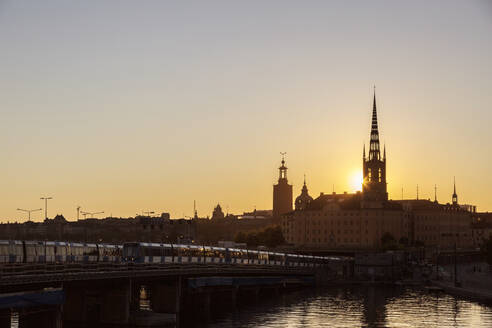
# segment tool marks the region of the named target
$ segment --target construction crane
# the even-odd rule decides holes
[[[20,211],[28,213],[28,221],[31,221],[31,212],[41,211],[42,209],[43,208],[35,209],[27,210],[25,209],[17,208],[18,211]]]
[[[103,212],[105,211],[95,212],[90,212],[80,211],[80,212],[84,217],[85,220],[88,214],[89,215],[93,218],[94,218],[94,215],[101,214],[105,213]]]
[[[76,210],[77,208],[77,221],[79,221],[79,215],[81,207],[82,206],[77,206]]]
[[[142,213],[148,217],[150,217],[150,215],[156,213],[153,211],[142,211]]]

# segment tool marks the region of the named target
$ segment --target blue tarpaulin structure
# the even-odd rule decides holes
[[[0,309],[13,308],[22,308],[38,306],[49,305],[57,305],[65,303],[65,292],[61,289],[48,289],[44,290],[26,292],[5,294],[0,294]]]

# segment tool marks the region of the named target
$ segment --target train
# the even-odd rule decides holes
[[[271,251],[194,245],[156,243],[136,242],[130,242],[121,244],[65,242],[53,241],[34,241],[0,240],[0,264],[35,263],[123,263],[146,264],[224,264],[311,267],[327,266],[330,261],[342,259],[338,257],[315,256],[276,252]]]
[[[0,264],[15,263],[77,263],[100,262],[121,262],[122,256],[123,245],[70,242],[48,241],[30,241],[8,240],[0,240]]]

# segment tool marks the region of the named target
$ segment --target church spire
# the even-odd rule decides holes
[[[382,155],[381,153],[378,127],[376,98],[375,91],[375,86],[374,88],[372,117],[368,158],[365,157],[365,144],[363,151],[363,181],[362,190],[365,200],[372,200],[383,201],[388,200],[386,176],[386,157],[385,146]]]
[[[369,160],[374,160],[372,159],[380,160],[380,153],[379,134],[378,130],[377,111],[375,91],[375,86],[374,89],[373,104],[372,119],[371,126],[370,141]]]
[[[456,191],[456,187],[455,176],[454,179],[454,191],[452,197],[452,201],[453,205],[457,205],[458,203],[458,197]]]

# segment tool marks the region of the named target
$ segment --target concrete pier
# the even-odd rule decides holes
[[[2,309],[4,310],[0,310],[0,328],[10,328],[11,326],[11,313],[10,309]]]
[[[135,302],[132,296],[132,285],[130,281],[119,281],[103,285],[95,285],[88,287],[82,284],[72,284],[66,287],[66,301],[63,312],[63,319],[70,322],[95,323],[118,325],[126,325],[130,323],[130,315],[131,307]]]
[[[48,307],[34,307],[23,309],[19,312],[19,328],[62,328],[62,319],[61,310],[60,306],[50,306]]]
[[[182,295],[182,287],[181,278],[179,277],[172,280],[155,283],[150,287],[151,290],[150,294],[151,304],[151,308],[154,312],[161,313],[170,313],[177,314],[181,311]]]

